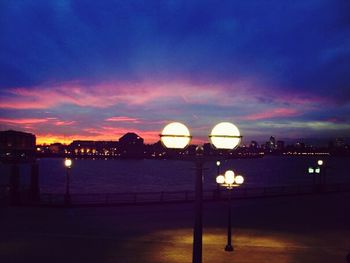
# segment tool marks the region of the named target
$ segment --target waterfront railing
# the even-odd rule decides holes
[[[70,197],[72,206],[102,206],[125,205],[136,205],[160,203],[190,202],[194,201],[194,191],[163,191],[161,192],[140,192],[118,193],[101,193],[79,194],[72,193]],[[243,187],[232,190],[232,198],[238,199],[271,197],[288,196],[315,194],[323,194],[339,192],[350,192],[350,184],[328,184],[326,185],[297,185],[285,186],[263,187],[255,187],[245,188]],[[51,206],[59,206],[64,205],[64,194],[46,193],[42,193],[40,196],[40,201],[36,204]],[[228,190],[220,189],[222,190],[215,189],[211,190],[203,190],[203,201],[215,201],[226,200],[229,194]]]

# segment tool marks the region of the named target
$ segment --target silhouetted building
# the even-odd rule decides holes
[[[276,141],[274,137],[272,135],[269,140],[269,141],[266,142],[263,148],[265,149],[263,150],[267,153],[271,153],[275,151],[276,147]]]
[[[28,133],[17,131],[10,130],[6,131],[0,131],[0,154],[1,160],[6,161],[31,161],[35,159],[35,153],[36,139],[35,135]]]
[[[134,133],[128,133],[124,135],[119,139],[119,149],[118,151],[121,157],[128,158],[143,158],[144,156],[144,149],[145,149],[144,145],[144,141],[141,137]]]
[[[54,143],[50,145],[49,146],[49,152],[53,154],[64,154],[65,152],[65,146],[63,144],[59,143]]]
[[[36,139],[35,135],[28,133],[17,131],[9,130],[0,132],[0,153],[1,161],[9,165],[10,170],[8,175],[5,173],[0,175],[8,180],[9,190],[9,199],[11,204],[16,205],[21,204],[21,195],[26,200],[36,201],[39,200],[39,168],[36,162]],[[30,182],[21,183],[21,171],[30,171]]]

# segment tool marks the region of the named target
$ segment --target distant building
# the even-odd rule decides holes
[[[128,158],[143,158],[145,149],[144,143],[144,139],[142,138],[138,135],[134,133],[127,133],[120,138],[118,143],[119,147],[118,152],[119,153],[121,157]]]
[[[276,147],[276,142],[275,137],[271,136],[269,140],[269,142],[268,140],[265,144],[265,147],[264,148],[265,152],[270,152],[270,153],[274,151],[275,151]]]
[[[276,149],[279,151],[283,151],[285,147],[285,142],[280,140],[277,141]]]
[[[49,146],[49,152],[53,154],[64,154],[65,152],[64,153],[65,148],[63,144],[59,143],[54,143],[50,145]]]
[[[36,138],[34,134],[17,131],[9,130],[7,131],[0,131],[0,157],[2,161],[31,161],[35,159]]]

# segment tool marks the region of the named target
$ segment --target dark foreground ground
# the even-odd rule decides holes
[[[99,262],[117,263],[121,262],[154,263],[191,262],[192,246],[193,204],[164,204],[140,206],[88,208],[64,208],[0,207],[0,263],[25,262],[30,263],[73,262],[78,263]],[[203,262],[219,263],[224,262],[276,262],[281,263],[286,262],[327,263],[346,262],[346,256],[350,251],[350,193],[332,194],[291,197],[242,200],[233,200],[233,234],[234,252],[225,252],[227,207],[225,202],[204,203],[204,229]]]

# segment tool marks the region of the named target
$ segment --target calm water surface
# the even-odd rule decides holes
[[[98,160],[87,159],[83,160],[73,160],[73,166],[71,170],[71,193],[102,193],[164,191],[193,190],[194,186],[195,168],[194,163],[185,161],[165,160]],[[315,164],[319,158],[307,157],[291,157],[267,156],[260,159],[238,159],[223,161],[220,170],[224,171],[231,169],[245,177],[245,186],[271,186],[312,183],[312,177],[306,174],[307,167]],[[63,165],[63,159],[53,158],[38,159],[40,174],[40,187],[42,192],[63,193],[65,188],[65,169]],[[350,160],[348,157],[328,157],[323,159],[328,167],[326,173],[328,182],[350,182],[350,177],[346,170]],[[212,189],[216,188],[215,179],[218,170],[214,161],[204,163],[204,189]],[[4,184],[8,179],[9,169],[8,165],[1,164],[0,169],[1,173],[0,184]],[[27,185],[29,181],[29,168],[22,164],[21,171],[22,185]]]

